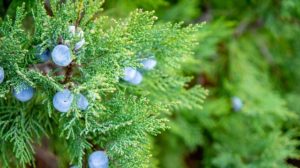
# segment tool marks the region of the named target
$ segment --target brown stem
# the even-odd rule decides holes
[[[63,44],[64,42],[63,38],[61,37],[63,36],[59,36],[57,40],[58,45],[59,44]]]
[[[69,82],[70,82],[71,78],[73,74],[73,69],[75,65],[75,62],[71,62],[71,63],[68,67],[67,65],[65,76],[65,80],[64,78],[63,84],[65,84]]]
[[[53,16],[53,12],[51,8],[50,0],[44,0],[44,8],[46,9],[47,13],[49,16]]]

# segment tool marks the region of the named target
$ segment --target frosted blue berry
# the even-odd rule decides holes
[[[89,168],[108,168],[109,164],[109,160],[108,157],[104,151],[96,151],[92,153],[89,157],[88,162]]]
[[[124,69],[124,73],[123,80],[127,81],[128,82],[132,80],[133,80],[133,79],[135,76],[137,72],[137,70],[131,67],[127,67],[125,68]]]
[[[157,64],[157,62],[155,58],[147,58],[149,59],[145,59],[141,62],[143,66],[143,69],[148,70],[150,70],[154,69],[154,68]]]
[[[129,81],[131,84],[137,85],[141,83],[143,79],[143,78],[142,74],[138,71],[136,71],[136,73],[134,77],[134,78]]]
[[[51,53],[49,49],[47,49],[42,53],[40,54],[39,52],[38,57],[39,57],[41,61],[45,62],[49,60],[50,60],[51,56]]]
[[[242,109],[243,105],[243,103],[241,99],[237,97],[233,97],[232,100],[232,107],[234,111],[240,111]]]
[[[33,97],[34,93],[34,89],[30,86],[24,83],[21,84],[13,89],[13,94],[19,101],[24,102],[28,101]]]
[[[64,113],[69,111],[70,110],[73,99],[73,95],[72,94],[68,89],[65,89],[65,90],[58,92],[54,95],[53,100],[53,104],[56,110],[60,111],[58,112],[62,112]]]
[[[71,52],[68,46],[64,45],[58,45],[53,49],[52,54],[52,59],[55,64],[61,66],[67,66],[71,63],[72,59],[71,56]]]
[[[4,81],[5,75],[3,67],[0,66],[0,84]]]
[[[88,107],[89,103],[87,99],[84,95],[80,94],[79,93],[79,97],[77,101],[77,107],[81,110],[86,110]]]

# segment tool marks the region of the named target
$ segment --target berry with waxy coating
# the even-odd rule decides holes
[[[3,82],[5,77],[5,73],[3,67],[0,67],[0,84]]]
[[[134,77],[134,78],[129,81],[131,84],[137,85],[141,83],[143,79],[143,78],[142,74],[138,71],[137,71]]]
[[[123,80],[127,81],[128,82],[132,80],[135,76],[137,72],[138,71],[134,68],[130,67],[126,67],[125,69],[124,67],[124,73]]]
[[[143,66],[143,69],[148,70],[150,70],[154,69],[154,68],[157,64],[157,62],[155,58],[147,58],[149,59],[145,59],[141,62]]]
[[[68,46],[64,45],[57,45],[53,50],[51,54],[53,62],[57,65],[61,66],[65,66],[64,67],[69,65],[72,61],[71,55],[71,51]]]
[[[37,53],[38,58],[43,62],[45,62],[49,60],[50,60],[51,56],[51,51],[48,49],[45,50],[45,51],[41,53]]]
[[[18,86],[19,87],[14,88],[13,93],[13,94],[19,101],[24,102],[29,101],[33,96],[35,91],[33,90],[35,89],[25,83],[23,83]]]
[[[104,151],[96,151],[92,153],[89,157],[88,162],[89,168],[108,168],[109,164],[109,160],[108,157]]]
[[[79,93],[79,97],[77,101],[77,107],[81,110],[86,110],[88,107],[89,103],[87,99],[84,95],[80,94]]]
[[[60,111],[58,112],[62,112],[64,113],[69,111],[70,110],[73,99],[73,94],[67,89],[65,89],[65,90],[57,92],[54,96],[53,99],[53,104],[56,110]]]
[[[234,111],[240,111],[242,109],[243,105],[243,103],[241,99],[237,97],[233,97],[232,100],[232,107]]]

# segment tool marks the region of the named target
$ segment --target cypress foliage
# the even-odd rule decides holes
[[[121,19],[114,19],[101,14],[103,1],[78,0],[61,2],[57,0],[51,0],[45,4],[39,1],[29,3],[17,8],[16,14],[11,17],[6,15],[0,26],[0,64],[3,68],[5,77],[0,90],[0,123],[1,129],[0,133],[1,163],[2,167],[25,167],[29,165],[35,165],[35,153],[42,139],[46,137],[50,143],[51,150],[59,158],[61,168],[69,165],[86,166],[89,154],[96,150],[102,150],[107,153],[110,167],[149,167],[153,165],[151,161],[151,135],[157,135],[167,128],[168,116],[170,112],[185,109],[200,108],[207,91],[197,85],[191,88],[187,88],[187,83],[192,79],[183,75],[182,63],[193,57],[193,49],[198,44],[194,34],[200,30],[201,25],[187,26],[180,24],[157,24],[153,12],[138,10],[131,12],[128,17]],[[73,96],[67,113],[61,113],[52,105],[58,102],[53,99],[54,95],[65,89],[70,90]],[[52,52],[57,45],[66,45],[70,50],[72,63],[64,67],[57,66]],[[132,67],[142,72],[143,80],[141,84],[135,85],[123,80],[125,67]],[[16,99],[12,92],[16,94],[22,93],[25,85],[34,90],[32,98],[26,102],[21,102]],[[158,65],[151,71],[144,70],[140,62],[154,55]],[[80,94],[84,95],[89,103],[86,110],[79,109],[77,103]],[[52,53],[52,60],[44,62],[38,57],[48,50]],[[25,18],[33,21],[32,25],[24,28]],[[85,43],[78,48],[74,47],[83,39]],[[70,32],[70,26],[75,26],[75,33]],[[17,4],[21,1],[13,1]]]
[[[300,75],[297,70],[299,63],[299,0],[231,1],[213,0],[209,1],[187,0],[111,0],[106,2],[82,0],[61,2],[53,0],[45,8],[44,4],[34,1],[28,1],[16,13],[15,8],[22,5],[23,0],[13,0],[8,9],[0,9],[2,15],[0,33],[0,64],[4,71],[4,80],[0,89],[1,101],[0,111],[1,139],[1,166],[6,167],[23,167],[34,164],[39,146],[46,137],[50,143],[50,149],[59,159],[61,168],[70,165],[87,166],[89,154],[96,150],[103,150],[108,154],[110,167],[198,167],[245,168],[292,167],[291,163],[299,159],[299,82]],[[80,110],[74,100],[69,112],[62,114],[55,110],[52,103],[54,94],[66,88],[70,89],[77,101],[79,92],[85,96],[89,103],[88,110]],[[64,68],[54,65],[52,61],[44,63],[36,56],[36,51],[52,51],[57,44],[66,44],[73,48],[71,65]],[[35,89],[34,97],[30,101],[23,103],[17,100],[13,94],[14,90],[23,90],[24,82]],[[142,75],[142,84],[136,85],[122,80],[126,66],[138,70]],[[85,43],[78,51],[75,47],[83,36],[70,34],[69,25],[75,25],[78,32],[83,31]],[[151,70],[144,70],[141,62],[148,58],[156,58],[157,66]],[[137,8],[154,10],[161,20],[157,21],[154,13],[141,10],[132,11]],[[202,104],[207,92],[199,84],[208,89],[210,94],[202,110]],[[164,21],[186,21],[178,24],[164,23]],[[204,21],[207,23],[192,26],[187,23],[200,23]],[[162,134],[166,128],[171,128]]]

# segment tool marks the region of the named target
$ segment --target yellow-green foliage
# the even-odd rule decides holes
[[[29,7],[19,7],[12,20],[7,15],[0,28],[0,64],[5,70],[5,81],[1,84],[0,131],[1,167],[25,166],[34,164],[34,145],[41,142],[42,137],[47,137],[50,141],[52,150],[59,158],[61,168],[73,164],[80,166],[84,165],[88,156],[93,150],[105,150],[109,157],[110,167],[149,167],[153,165],[149,160],[152,156],[150,150],[152,145],[148,135],[157,135],[167,128],[167,117],[173,109],[200,108],[206,92],[199,85],[189,89],[186,88],[186,84],[191,78],[182,76],[181,63],[193,56],[192,50],[197,44],[194,34],[200,29],[200,25],[183,26],[179,24],[156,24],[156,18],[152,12],[145,12],[141,10],[135,10],[127,17],[123,19],[116,19],[102,15],[101,10],[102,1],[94,1],[86,0],[61,2],[57,0],[50,0],[50,8],[45,11],[44,4],[37,1]],[[69,25],[76,25],[84,30],[85,46],[77,52],[73,52],[73,63],[66,68],[52,67],[48,73],[38,66],[48,66],[39,62],[36,56],[36,47],[53,49],[58,43],[67,43],[73,46],[78,39],[71,37],[68,29]],[[68,113],[62,114],[54,110],[52,106],[52,99],[55,93],[67,87],[74,93],[84,93],[91,103],[87,111],[79,111],[73,104],[71,109]],[[141,85],[131,85],[121,80],[124,68],[129,66],[141,68],[140,61],[146,58],[149,53],[154,54],[158,62],[157,66],[153,71],[143,72],[144,80]],[[22,82],[26,82],[36,89],[35,97],[27,103],[19,103],[11,94],[11,88]],[[25,16],[31,17],[32,23],[30,29],[22,27]],[[68,75],[70,68],[72,73]]]

